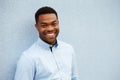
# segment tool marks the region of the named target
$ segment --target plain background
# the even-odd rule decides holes
[[[120,0],[0,0],[0,80],[13,80],[15,72],[16,66],[16,64],[22,52],[25,50],[37,39],[38,35],[36,30],[34,26],[35,22],[34,18],[34,14],[38,8],[42,7],[43,6],[50,6],[54,8],[58,12],[60,24],[60,30],[61,28],[60,34],[58,38],[74,46],[75,49],[77,54],[77,60],[79,68],[80,76],[81,80],[120,80]]]

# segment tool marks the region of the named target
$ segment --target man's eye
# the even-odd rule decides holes
[[[42,27],[44,28],[48,26],[45,24],[41,24],[41,28]]]
[[[58,24],[56,23],[52,23],[52,26],[56,26]]]

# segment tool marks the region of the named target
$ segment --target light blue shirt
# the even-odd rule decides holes
[[[18,62],[16,70],[15,79],[13,80],[81,80],[78,77],[78,72],[75,59],[75,54],[73,49],[71,45],[68,44],[61,41],[57,41],[57,45],[56,43],[52,48],[52,50],[50,49],[50,45],[46,43],[40,39],[38,39],[28,50],[24,51],[20,58],[20,60]]]

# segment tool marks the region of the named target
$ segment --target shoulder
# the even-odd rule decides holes
[[[63,41],[59,40],[58,39],[58,44],[61,46],[65,46],[72,47],[72,45]]]
[[[70,49],[73,50],[74,49],[72,45],[63,41],[58,40],[58,44],[61,48],[62,47],[66,49]]]
[[[29,58],[34,57],[34,56],[37,51],[37,50],[39,47],[35,41],[30,47],[22,52],[21,57],[24,57]]]

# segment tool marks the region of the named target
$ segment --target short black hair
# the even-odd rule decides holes
[[[53,8],[47,6],[39,8],[35,14],[35,20],[37,24],[39,15],[44,14],[48,14],[52,13],[56,15],[56,16],[58,20],[58,16],[57,13]]]

